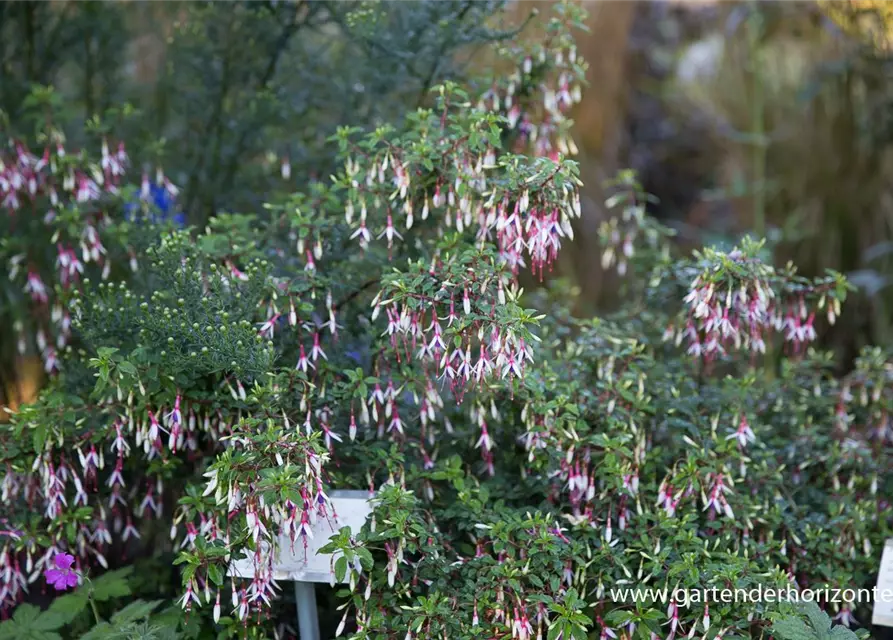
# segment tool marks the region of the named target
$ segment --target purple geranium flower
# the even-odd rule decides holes
[[[63,591],[76,586],[78,583],[78,576],[75,571],[71,568],[75,560],[72,555],[64,553],[57,553],[52,560],[56,568],[47,570],[45,574],[47,580],[57,591]]]

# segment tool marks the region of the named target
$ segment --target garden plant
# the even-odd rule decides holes
[[[53,119],[53,91],[31,93],[41,134],[31,141],[10,137],[0,165],[0,195],[6,234],[0,250],[25,315],[17,327],[22,350],[37,349],[51,378],[39,398],[0,423],[3,463],[0,533],[0,638],[120,637],[145,638],[288,637],[294,613],[283,585],[271,579],[276,540],[285,535],[300,554],[317,523],[332,518],[332,490],[368,489],[375,508],[363,530],[333,530],[330,542],[333,598],[321,601],[334,635],[359,639],[847,638],[869,626],[868,607],[835,603],[803,609],[784,603],[618,597],[619,589],[871,588],[884,539],[893,532],[893,364],[881,349],[866,349],[844,377],[835,376],[834,358],[813,348],[818,334],[837,319],[850,287],[839,273],[808,280],[768,262],[761,241],[746,238],[734,251],[677,252],[671,231],[648,216],[649,199],[628,171],[615,180],[602,233],[604,267],[620,271],[624,305],[603,318],[572,318],[556,262],[582,212],[568,114],[580,97],[586,64],[576,56],[573,34],[584,16],[571,4],[545,17],[541,42],[497,47],[506,60],[488,76],[438,85],[397,124],[336,131],[337,171],[297,193],[276,194],[255,214],[219,213],[198,229],[177,216],[179,188],[162,171],[134,172],[126,145],[97,122],[95,153],[71,151]],[[179,587],[148,577],[135,566],[164,566]],[[227,569],[237,559],[248,559],[256,577],[234,578]]]

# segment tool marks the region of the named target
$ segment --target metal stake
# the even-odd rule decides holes
[[[297,614],[300,640],[320,640],[320,634],[315,591],[315,584],[311,582],[305,582],[295,581],[294,584],[297,608]]]

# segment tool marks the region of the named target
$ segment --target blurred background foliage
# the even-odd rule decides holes
[[[678,230],[682,249],[708,244],[730,245],[748,232],[769,237],[767,257],[780,264],[793,259],[808,276],[833,268],[846,272],[861,290],[827,340],[845,368],[858,348],[868,342],[893,343],[893,192],[893,82],[893,3],[867,0],[806,2],[678,0],[618,2],[588,0],[588,32],[579,36],[580,54],[589,61],[588,87],[574,117],[584,189],[584,212],[575,241],[558,264],[559,288],[573,298],[575,312],[583,315],[614,304],[619,283],[602,272],[597,242],[606,180],[626,166],[637,171],[646,189],[657,196],[656,214]],[[93,2],[56,0],[0,4],[0,103],[9,133],[33,139],[36,123],[28,119],[24,100],[33,85],[52,85],[76,147],[87,119],[127,141],[137,171],[161,166],[181,191],[179,200],[189,223],[202,227],[215,212],[260,212],[262,203],[329,177],[333,154],[325,139],[340,125],[372,126],[391,121],[428,100],[427,88],[448,78],[472,78],[487,61],[481,52],[483,43],[537,35],[524,27],[532,11],[545,8],[549,1],[407,1]],[[28,361],[19,360],[12,399],[30,393]],[[14,349],[14,340],[4,334],[0,350]]]
[[[168,177],[179,187],[189,223],[203,225],[215,211],[255,211],[272,190],[298,189],[304,181],[329,175],[332,149],[325,141],[339,125],[373,126],[392,121],[427,98],[427,87],[465,74],[456,52],[479,43],[512,37],[485,24],[501,3],[497,1],[391,2],[289,2],[272,0],[225,2],[110,2],[56,1],[0,3],[0,75],[2,108],[16,125],[23,114],[24,99],[34,84],[55,86],[70,119],[69,135],[77,134],[77,124],[125,104],[133,105],[140,114],[106,123],[117,138],[126,140],[134,159],[148,165],[163,165]],[[288,160],[292,182],[283,184],[280,166]]]
[[[889,295],[891,221],[890,144],[891,89],[889,48],[879,33],[893,34],[893,12],[888,2],[762,2],[680,5],[673,10],[651,4],[644,9],[676,16],[664,49],[644,49],[646,69],[664,69],[655,89],[665,132],[658,140],[630,139],[640,161],[629,163],[641,171],[646,186],[665,202],[662,211],[692,244],[726,243],[747,232],[768,237],[774,262],[793,260],[805,274],[820,275],[828,267],[844,271],[861,290],[838,325],[828,332],[828,345],[836,350],[845,368],[859,347],[870,342],[891,343],[891,311]],[[664,166],[686,166],[685,174],[669,183]]]
[[[49,1],[0,3],[0,106],[4,138],[23,140],[39,149],[36,137],[45,113],[29,97],[34,86],[51,86],[55,124],[65,131],[70,149],[97,144],[96,133],[108,132],[113,140],[125,140],[133,167],[129,180],[138,184],[141,170],[153,175],[158,166],[180,190],[178,201],[188,223],[201,228],[215,212],[262,212],[262,203],[306,188],[313,180],[329,180],[336,147],[326,141],[340,125],[370,128],[399,121],[405,113],[430,100],[428,89],[448,79],[465,80],[479,48],[488,42],[510,42],[515,33],[490,26],[503,4],[500,0],[447,0],[378,3],[363,1],[106,2],[53,0]],[[0,340],[1,388],[11,405],[32,396],[41,366],[17,355],[15,334],[8,325]],[[14,298],[0,299],[0,320],[7,323]]]

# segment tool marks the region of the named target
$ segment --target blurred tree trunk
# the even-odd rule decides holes
[[[9,413],[5,410],[14,411],[21,405],[33,401],[42,387],[44,375],[41,358],[30,356],[28,357],[18,357],[14,371],[6,372],[0,372],[0,410],[0,423],[9,420]]]
[[[598,237],[598,228],[604,217],[604,181],[614,176],[621,164],[621,153],[626,127],[629,80],[629,38],[639,2],[616,2],[604,0],[591,0],[583,3],[589,13],[587,25],[591,31],[578,37],[579,53],[589,64],[587,75],[588,85],[574,114],[575,124],[574,133],[580,152],[578,160],[581,168],[583,214],[577,228],[577,239],[570,248],[575,280],[580,288],[579,312],[589,311],[605,291],[605,274],[601,267],[601,252]]]

